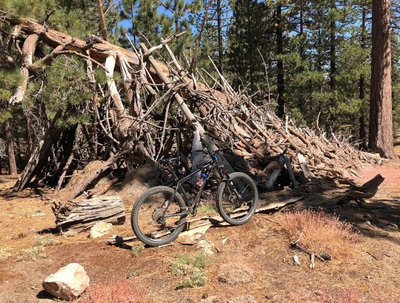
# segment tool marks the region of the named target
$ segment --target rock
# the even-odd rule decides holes
[[[206,298],[202,298],[201,303],[222,303],[222,301],[216,296],[209,296]]]
[[[227,302],[228,303],[257,303],[256,299],[253,296],[249,295],[244,295],[242,296],[241,296],[229,299]]]
[[[126,174],[120,189],[119,194],[122,199],[131,199],[135,200],[143,193],[150,188],[157,185],[159,181],[161,173],[160,169],[153,163],[148,162],[138,167],[130,170]]]
[[[243,264],[227,263],[228,264],[223,264],[219,269],[218,279],[221,283],[232,284],[248,283],[252,281],[253,273],[253,272],[247,265]]]
[[[81,295],[89,285],[90,280],[84,269],[80,264],[76,263],[71,263],[66,266],[61,268],[55,273],[50,275],[46,278],[42,284],[44,289],[55,297],[60,298],[66,300],[71,300],[75,299]]]
[[[112,228],[112,224],[101,221],[97,223],[90,229],[90,238],[93,239],[101,237],[109,233]]]
[[[197,247],[203,250],[205,254],[209,255],[213,255],[214,253],[214,251],[218,251],[215,245],[211,242],[203,239],[198,242]]]
[[[78,232],[76,230],[70,229],[72,230],[69,230],[65,232],[63,232],[63,236],[66,238],[70,237],[74,237],[77,236]]]
[[[198,242],[210,227],[210,225],[204,225],[206,226],[201,226],[185,231],[180,234],[180,239],[181,237],[180,243],[188,245],[193,245]]]

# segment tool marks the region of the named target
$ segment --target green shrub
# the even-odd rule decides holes
[[[134,257],[137,257],[139,254],[144,248],[144,246],[142,245],[135,245],[131,247],[131,252]]]
[[[202,253],[198,253],[193,258],[186,254],[180,254],[171,260],[171,264],[170,268],[171,272],[175,275],[182,275],[190,277],[177,283],[178,288],[190,287],[201,286],[205,285],[207,281],[206,274],[204,271],[204,268],[213,262],[207,256]]]

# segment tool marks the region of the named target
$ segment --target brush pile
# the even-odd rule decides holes
[[[205,71],[190,71],[184,68],[167,45],[179,35],[168,37],[160,45],[149,48],[142,44],[138,50],[133,44],[130,51],[93,36],[81,40],[64,33],[58,32],[31,19],[12,16],[0,12],[1,19],[13,29],[9,32],[2,32],[2,39],[10,52],[6,57],[10,62],[21,62],[21,74],[25,79],[10,99],[9,106],[14,106],[23,101],[28,82],[36,76],[35,70],[49,68],[58,56],[73,56],[85,61],[89,88],[96,93],[93,100],[83,100],[80,109],[88,112],[93,117],[92,126],[78,125],[72,130],[57,129],[56,120],[67,114],[60,109],[53,121],[49,121],[44,137],[38,141],[26,166],[14,188],[17,192],[23,189],[33,180],[39,184],[50,177],[58,179],[56,192],[66,183],[66,174],[71,171],[71,163],[77,158],[81,164],[88,159],[105,159],[73,189],[63,199],[72,200],[105,173],[123,167],[130,169],[148,160],[156,162],[165,157],[178,155],[185,166],[190,167],[189,156],[194,136],[197,132],[205,146],[210,149],[230,149],[224,155],[234,170],[244,171],[252,175],[261,187],[277,164],[273,157],[285,151],[291,162],[295,175],[304,181],[308,178],[332,178],[349,183],[364,163],[375,163],[382,160],[377,156],[360,151],[344,140],[328,138],[309,129],[296,127],[288,118],[284,121],[276,116],[270,106],[253,102],[252,98],[234,90],[216,68],[212,73]],[[90,157],[85,157],[80,146],[82,135],[91,141]],[[103,70],[107,80],[103,83],[96,83],[95,69]],[[56,163],[57,171],[49,173],[51,163]],[[115,73],[120,73],[120,84],[116,80]],[[20,51],[11,53],[13,46]],[[21,58],[12,58],[16,54]]]

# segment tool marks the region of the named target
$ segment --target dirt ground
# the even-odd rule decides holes
[[[275,222],[275,214],[258,213],[247,225],[233,227],[212,227],[201,237],[215,245],[214,254],[209,257],[213,262],[204,269],[207,280],[206,285],[189,288],[177,288],[177,283],[186,277],[173,275],[169,262],[179,254],[195,255],[201,248],[180,238],[170,245],[158,248],[146,248],[134,257],[130,246],[141,245],[137,240],[121,246],[106,244],[108,236],[98,239],[89,239],[86,232],[71,237],[56,234],[54,219],[49,203],[40,193],[30,189],[18,194],[11,194],[10,189],[17,177],[0,175],[0,302],[55,302],[53,298],[43,290],[41,284],[45,277],[71,262],[80,263],[86,270],[91,280],[91,285],[112,280],[134,278],[137,285],[145,290],[147,298],[153,302],[201,302],[203,298],[217,296],[221,302],[244,295],[251,295],[259,302],[400,302],[400,204],[400,161],[392,161],[378,167],[365,168],[360,174],[360,184],[380,173],[386,178],[375,197],[367,202],[371,206],[367,212],[355,206],[338,208],[337,213],[355,226],[359,233],[356,257],[348,260],[316,261],[315,269],[309,269],[309,255],[289,248],[289,242]],[[230,284],[219,282],[217,278],[223,264],[242,264],[253,272],[252,279],[246,283]],[[112,234],[123,236],[133,236],[128,217],[125,225],[113,227]],[[123,200],[128,214],[134,201],[134,195]],[[296,267],[293,263],[294,253],[300,257],[301,265]],[[41,242],[45,247],[38,253],[34,248]]]

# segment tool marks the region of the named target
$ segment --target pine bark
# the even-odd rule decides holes
[[[216,2],[217,8],[217,22],[218,42],[218,65],[217,65],[220,72],[222,73],[224,72],[223,61],[223,48],[222,23],[222,13],[221,0],[217,0],[217,4]]]
[[[126,216],[123,202],[119,196],[110,196],[106,197],[96,197],[76,202],[52,203],[52,209],[56,219],[56,223],[58,230],[65,231],[69,229],[74,229],[80,231],[84,231],[89,229],[98,222],[101,221],[121,225],[125,222]]]
[[[392,98],[391,75],[391,64],[390,15],[390,0],[373,0],[372,7],[372,53],[371,76],[370,114],[369,135],[369,147],[373,152],[378,152],[383,156],[390,158],[395,158],[393,146],[392,123]]]
[[[13,134],[12,136],[10,121],[7,119],[4,124],[7,147],[7,150],[9,166],[9,174],[17,174],[17,168],[15,154],[14,147]]]
[[[33,62],[33,57],[35,52],[39,37],[39,35],[35,33],[30,35],[26,38],[22,48],[23,60],[21,68],[21,73],[23,77],[23,80],[12,97],[10,98],[9,103],[14,104],[22,102],[27,88],[30,74],[29,73],[29,69]]]
[[[335,18],[332,14],[330,24],[330,70],[329,74],[330,78],[330,89],[333,95],[336,90],[336,23]],[[335,115],[335,109],[337,105],[334,97],[330,98],[329,121],[328,121],[332,126],[336,118]],[[336,10],[336,5],[334,0],[331,0],[331,10]]]
[[[284,91],[285,87],[284,82],[284,75],[283,60],[279,59],[277,63],[277,77],[278,99],[278,103],[277,114],[281,119],[284,115],[284,107],[285,103],[284,98]],[[278,4],[277,11],[277,26],[276,30],[277,40],[277,54],[282,56],[283,52],[283,41],[282,18],[282,6]]]
[[[102,34],[103,37],[105,41],[108,41],[108,35],[105,20],[104,14],[103,12],[101,0],[97,0],[97,5],[100,22],[100,26]]]
[[[359,130],[360,148],[365,149],[366,149],[366,136],[365,121],[365,117],[363,107],[365,100],[365,75],[361,73],[359,81],[359,97],[361,101],[360,111],[359,124],[360,127]],[[367,33],[366,28],[366,5],[363,5],[362,12],[361,43],[361,48],[364,49],[366,48],[366,38]]]

